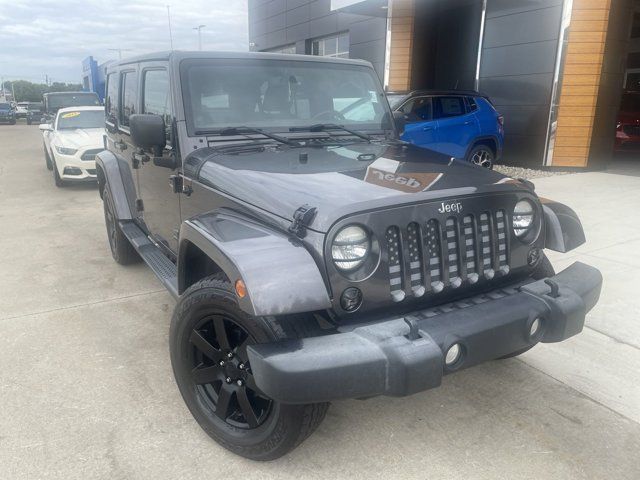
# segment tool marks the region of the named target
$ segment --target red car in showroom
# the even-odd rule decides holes
[[[640,152],[640,92],[628,92],[623,94],[617,120],[616,131],[615,152],[619,153],[632,151],[636,151]]]

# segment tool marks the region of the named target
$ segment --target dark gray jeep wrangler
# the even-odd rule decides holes
[[[602,279],[598,270],[578,262],[556,275],[543,249],[565,252],[585,242],[581,223],[569,207],[536,196],[531,184],[399,141],[394,120],[376,74],[367,62],[314,57],[245,53],[170,53],[139,57],[108,67],[105,150],[97,156],[97,173],[113,259],[124,265],[143,259],[177,300],[170,330],[171,359],[178,387],[195,419],[212,438],[237,454],[260,461],[277,458],[298,445],[319,426],[331,400],[381,395],[404,396],[439,386],[445,375],[489,360],[519,355],[539,342],[559,342],[582,331],[586,313],[598,302]]]

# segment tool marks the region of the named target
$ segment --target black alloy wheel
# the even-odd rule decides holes
[[[255,342],[246,330],[227,314],[205,316],[192,331],[189,340],[192,348],[189,356],[192,368],[192,377],[200,398],[215,414],[218,418],[235,427],[245,429],[257,428],[267,419],[273,402],[259,393],[252,374],[247,353],[247,346]]]

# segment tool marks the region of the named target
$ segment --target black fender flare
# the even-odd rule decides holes
[[[574,249],[586,242],[584,231],[581,223],[577,215],[572,209],[565,205],[545,198],[540,198],[543,207],[545,228],[545,248],[564,253]]]
[[[229,212],[210,212],[185,221],[181,224],[178,257],[178,291],[180,295],[186,290],[187,267],[186,260],[188,246],[193,245],[199,249],[224,272],[232,284],[241,279],[246,286],[247,293],[244,298],[238,298],[239,305],[242,310],[253,316],[262,316],[309,312],[331,308],[331,303],[327,289],[316,262],[301,242],[293,240],[286,235]]]
[[[100,196],[102,198],[104,190],[108,185],[114,205],[116,217],[120,220],[131,220],[136,217],[135,202],[136,197],[135,186],[129,167],[128,163],[125,162],[124,168],[120,168],[120,162],[116,156],[108,150],[104,150],[96,155],[96,160],[97,177]]]

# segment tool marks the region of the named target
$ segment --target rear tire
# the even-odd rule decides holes
[[[113,259],[120,265],[127,265],[139,262],[140,258],[137,252],[126,237],[122,232],[117,219],[113,202],[109,189],[106,187],[103,194],[103,204],[106,228],[110,247]]]
[[[312,318],[300,315],[294,318],[252,317],[240,309],[231,284],[223,275],[218,274],[204,279],[191,286],[181,297],[174,311],[170,331],[171,362],[178,387],[187,406],[198,423],[208,435],[223,447],[241,456],[254,460],[265,461],[279,458],[295,448],[318,428],[325,416],[329,403],[299,405],[283,404],[267,397],[256,388],[245,347],[253,343],[262,343],[287,338],[300,338],[318,333],[319,328]]]
[[[555,275],[555,270],[548,258],[545,256],[533,273],[532,276],[535,280],[540,280],[551,277]],[[522,349],[499,358],[499,360],[511,358],[518,356],[530,350],[535,345],[531,345]]]
[[[493,169],[494,164],[495,160],[495,153],[490,147],[486,145],[480,144],[473,147],[466,157],[466,160],[471,163],[478,166],[489,169]]]

